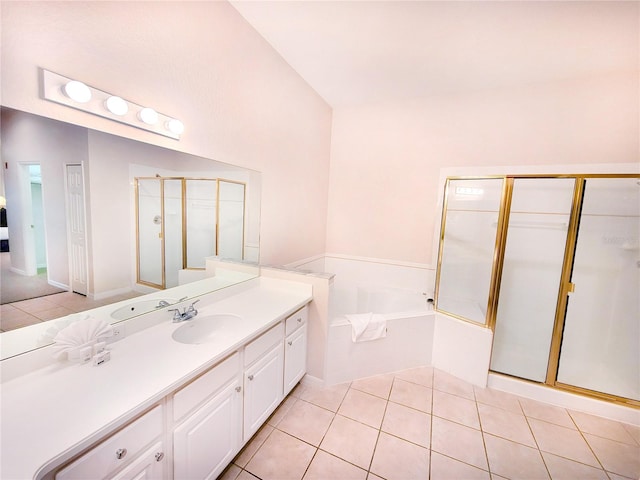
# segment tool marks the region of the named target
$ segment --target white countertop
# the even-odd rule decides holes
[[[214,341],[197,345],[175,342],[170,335],[183,324],[173,324],[167,312],[153,312],[167,315],[166,321],[131,335],[109,346],[112,360],[100,366],[60,363],[53,360],[51,365],[2,384],[0,392],[0,477],[4,480],[23,480],[42,475],[58,464],[69,459],[105,435],[145,410],[184,383],[207,369],[248,341],[312,300],[311,287],[300,283],[261,278],[246,282],[245,289],[227,298],[208,304],[204,296],[199,316],[215,313],[228,313],[243,317],[241,322],[225,329]]]

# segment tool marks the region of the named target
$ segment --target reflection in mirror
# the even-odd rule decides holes
[[[163,220],[164,216],[163,205],[167,201],[164,197],[164,182],[159,179],[148,179],[136,179],[136,209],[138,236],[137,241],[138,283],[160,288],[165,288],[165,262],[163,251],[172,251],[163,247]],[[166,236],[169,243],[176,233],[176,229],[169,229]]]
[[[217,256],[231,260],[244,260],[245,183],[212,178],[205,179],[156,177],[152,178],[135,178],[137,239],[136,250],[138,274],[138,283],[158,288],[174,287],[180,283],[180,272],[185,269],[204,270],[206,257]]]
[[[259,233],[259,198],[260,178],[258,173],[234,167],[204,170],[197,164],[193,169],[182,160],[182,169],[152,168],[137,164],[130,165],[131,182],[134,186],[133,201],[136,207],[134,224],[138,235],[134,253],[137,264],[138,283],[153,288],[168,288],[184,283],[185,278],[202,278],[202,270],[205,266],[205,257],[216,256],[230,260],[244,261],[257,263],[259,252],[257,245]],[[240,189],[230,197],[228,184]],[[234,239],[234,244],[220,239]]]
[[[486,321],[488,306],[498,222],[504,180],[499,178],[487,179],[448,179],[446,186],[436,290],[436,309],[453,316],[484,325]]]
[[[244,237],[246,185],[242,183],[220,180],[219,184],[218,237],[217,241],[218,249],[217,255],[224,258],[237,259],[244,259]]]
[[[185,243],[184,247],[186,260],[185,268],[204,268],[204,258],[217,254],[217,240],[216,236],[217,216],[217,182],[212,179],[188,179],[185,183],[185,210],[186,214]]]
[[[23,166],[36,163],[41,165],[44,228],[46,235],[46,283],[70,291],[73,277],[83,269],[73,269],[78,256],[85,264],[87,298],[66,292],[63,301],[56,305],[57,314],[48,318],[55,318],[78,312],[80,303],[86,302],[84,309],[93,308],[132,296],[158,290],[137,283],[136,262],[135,178],[171,177],[176,178],[221,178],[246,185],[244,221],[244,262],[257,262],[259,257],[259,223],[261,178],[258,172],[81,127],[2,107],[0,129],[3,167],[2,178],[7,204],[9,256],[12,274],[23,277],[36,262],[30,225],[33,213],[23,200],[25,193],[19,175]],[[67,165],[80,165],[85,204],[86,234],[83,238],[85,255],[70,255],[69,220],[66,200],[68,187],[64,173]],[[3,324],[0,337],[4,346],[8,339]],[[38,323],[43,320],[30,311],[25,313]],[[173,226],[164,226],[168,230],[176,230]]]

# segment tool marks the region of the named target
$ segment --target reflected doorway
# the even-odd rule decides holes
[[[42,193],[43,189],[42,182],[41,168],[40,164],[33,164],[28,165],[29,173],[29,186],[31,198],[31,227],[33,235],[33,253],[36,270],[35,274],[47,277],[47,264],[46,245],[43,204],[43,197]]]

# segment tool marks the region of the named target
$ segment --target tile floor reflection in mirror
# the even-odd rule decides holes
[[[505,479],[604,479],[613,480],[636,479],[640,478],[640,428],[606,419],[530,400],[492,389],[481,389],[431,367],[424,367],[365,379],[326,388],[299,384],[221,476],[221,480],[318,480]]]
[[[92,300],[82,295],[72,292],[64,292],[0,305],[0,332],[4,332],[65,316],[135,297],[141,295],[135,291],[101,300]]]

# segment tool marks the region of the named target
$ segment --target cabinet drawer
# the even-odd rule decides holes
[[[285,329],[285,335],[289,335],[306,322],[308,317],[308,309],[306,306],[304,307],[288,317],[285,321],[286,326]]]
[[[85,480],[89,478],[103,478],[136,457],[140,452],[163,432],[163,421],[162,406],[158,405],[150,411],[91,450],[57,473],[55,479],[60,480],[72,479]]]
[[[273,345],[283,340],[284,336],[284,327],[283,322],[281,322],[250,343],[245,347],[244,364],[246,366],[250,365],[262,355],[270,350]]]
[[[177,422],[185,415],[202,403],[210,396],[215,393],[229,381],[240,374],[240,355],[236,352],[230,357],[213,367],[207,372],[176,393],[173,398],[173,413],[175,422]]]

